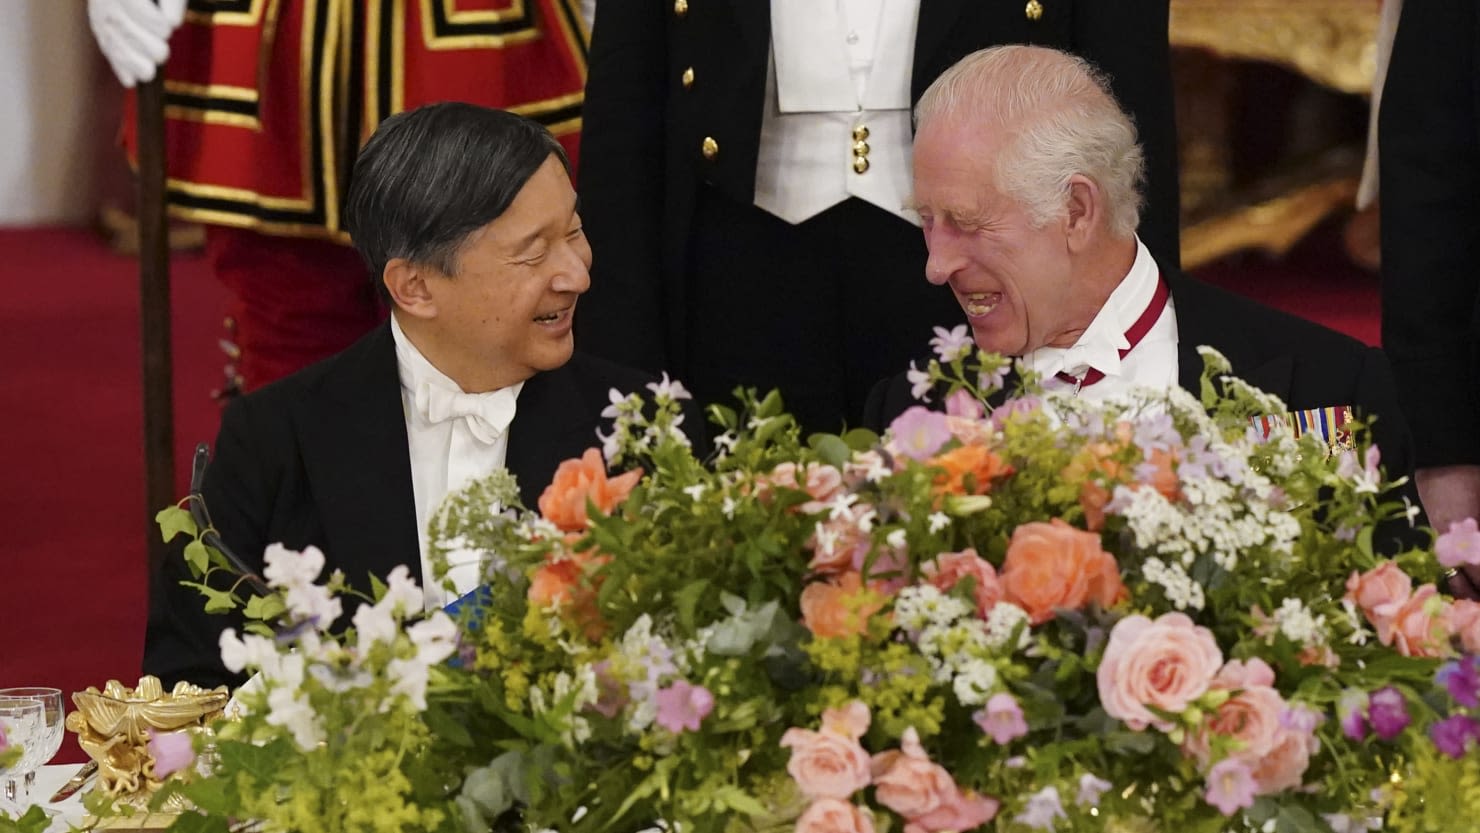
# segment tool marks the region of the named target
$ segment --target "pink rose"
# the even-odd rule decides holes
[[[766,501],[770,498],[772,486],[806,492],[812,499],[800,505],[800,511],[810,514],[822,511],[827,503],[842,490],[842,472],[832,466],[809,462],[803,472],[804,480],[799,480],[796,463],[786,462],[779,465],[767,476],[760,479],[758,497]]]
[[[1447,608],[1443,617],[1444,625],[1450,635],[1458,638],[1465,653],[1480,653],[1480,602],[1463,599],[1453,601]]]
[[[1183,613],[1167,613],[1153,621],[1142,615],[1129,616],[1117,623],[1112,630],[1097,676],[1099,695],[1106,712],[1137,731],[1151,725],[1169,732],[1175,724],[1157,716],[1146,707],[1151,706],[1173,714],[1180,713],[1206,692],[1224,660],[1211,632],[1195,624]]]
[[[1390,634],[1397,650],[1404,656],[1439,657],[1449,653],[1449,630],[1444,624],[1444,612],[1443,599],[1438,597],[1437,588],[1432,584],[1425,584],[1405,600],[1392,614]]]
[[[1391,561],[1385,561],[1377,567],[1362,574],[1354,572],[1346,583],[1347,592],[1344,598],[1361,608],[1369,622],[1376,628],[1380,641],[1385,645],[1390,645],[1392,640],[1392,618],[1397,609],[1410,595],[1412,586],[1410,577]]]
[[[1237,740],[1238,746],[1231,756],[1247,760],[1252,767],[1282,740],[1281,716],[1289,707],[1273,685],[1274,675],[1272,670],[1263,660],[1253,659],[1248,662],[1230,661],[1214,678],[1211,688],[1240,692],[1221,705],[1195,732],[1190,733],[1182,748],[1205,768],[1210,764],[1213,737],[1219,736]]]
[[[923,574],[930,583],[943,591],[949,591],[962,580],[970,576],[976,582],[973,593],[978,615],[984,620],[1004,594],[995,569],[990,563],[979,557],[973,547],[959,552],[944,553],[922,566]]]
[[[967,831],[975,829],[994,818],[1001,803],[995,799],[972,792],[956,789],[932,812],[908,819],[904,829],[906,833],[940,833],[944,831]]]
[[[844,800],[870,784],[871,764],[869,755],[857,741],[867,731],[870,719],[867,707],[856,701],[840,709],[831,709],[824,712],[822,731],[791,728],[782,736],[781,745],[792,749],[788,770],[803,794],[815,801],[826,799]]]
[[[1284,728],[1274,746],[1256,759],[1245,758],[1252,766],[1258,794],[1267,795],[1300,786],[1303,775],[1309,764],[1310,757],[1317,751],[1319,744],[1313,733],[1293,728]]]
[[[873,781],[878,802],[908,820],[924,817],[938,810],[957,790],[954,780],[945,769],[929,760],[914,729],[910,727],[902,737],[900,750],[893,750],[874,756],[872,761]]]
[[[833,799],[823,799],[815,802],[798,818],[795,828],[795,833],[874,833],[874,828],[870,816],[858,807],[845,801]]]

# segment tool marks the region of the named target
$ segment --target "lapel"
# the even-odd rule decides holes
[[[529,379],[520,393],[515,418],[510,427],[505,466],[516,476],[525,508],[536,511],[539,496],[550,483],[560,462],[580,456],[587,448],[597,447],[598,407],[594,402],[605,400],[605,389],[587,391],[576,366],[582,361],[578,355],[561,368],[537,374]],[[599,394],[599,400],[587,394]]]
[[[912,62],[912,84],[913,97],[917,98],[932,79],[925,79],[934,54],[942,46],[967,4],[967,0],[921,0],[917,21],[916,39]]]
[[[306,477],[322,523],[327,557],[358,587],[365,588],[365,575],[385,576],[394,566],[405,563],[420,582],[420,556],[407,439],[394,341],[388,323],[383,324],[340,356],[295,408],[294,415]]]
[[[1254,348],[1259,334],[1249,332],[1244,326],[1247,322],[1235,315],[1203,284],[1175,270],[1164,269],[1163,273],[1169,283],[1177,321],[1179,384],[1195,395],[1199,395],[1203,361],[1196,348],[1201,345],[1211,346],[1220,351],[1231,363],[1234,375],[1265,391],[1280,397],[1282,401],[1290,402],[1294,364],[1293,356],[1286,354],[1268,356]]]
[[[768,53],[770,46],[770,0],[726,0],[732,11],[742,38],[748,43],[749,47],[742,54],[755,55],[757,50],[763,55]]]

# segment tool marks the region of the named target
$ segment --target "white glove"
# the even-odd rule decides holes
[[[157,6],[152,0],[88,0],[88,14],[91,27],[100,48],[118,79],[127,88],[153,79],[158,65],[162,64],[169,56],[168,38],[183,19],[187,0],[161,0]]]

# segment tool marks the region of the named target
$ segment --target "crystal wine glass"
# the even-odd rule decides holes
[[[43,709],[43,722],[40,735],[35,743],[28,747],[21,764],[6,780],[5,794],[7,799],[15,801],[17,797],[17,776],[23,776],[23,785],[22,797],[28,797],[35,782],[36,771],[43,765],[49,762],[59,749],[64,735],[64,713],[61,689],[46,687],[12,687],[0,689],[0,704],[14,700],[28,700],[40,703]]]
[[[33,770],[39,765],[31,762],[40,757],[36,750],[43,746],[46,732],[44,704],[38,700],[22,698],[0,698],[0,730],[4,736],[7,747],[14,745],[22,750],[21,758],[8,766],[0,765],[0,776],[4,776],[12,787],[6,791],[6,805],[15,810],[19,810],[13,788],[16,776]]]

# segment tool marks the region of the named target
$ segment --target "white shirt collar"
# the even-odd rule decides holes
[[[1154,294],[1160,277],[1159,269],[1147,248],[1137,236],[1136,257],[1126,276],[1121,280],[1090,324],[1073,346],[1067,348],[1041,347],[1024,356],[1025,363],[1045,380],[1062,371],[1074,376],[1081,376],[1091,366],[1109,377],[1119,376],[1123,370],[1119,351],[1129,346],[1124,334],[1146,309]]]

